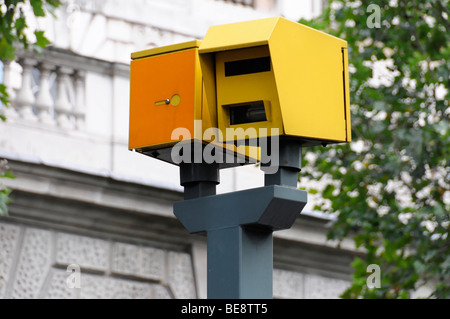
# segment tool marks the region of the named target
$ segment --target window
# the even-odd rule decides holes
[[[225,77],[234,76],[271,71],[271,57],[263,57],[259,58],[229,62],[225,62]]]

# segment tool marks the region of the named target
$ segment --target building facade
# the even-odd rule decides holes
[[[279,0],[220,1],[216,0],[105,0],[67,0],[57,12],[57,20],[51,17],[31,21],[32,27],[45,30],[52,44],[42,55],[19,50],[16,61],[5,62],[2,66],[2,81],[8,86],[12,104],[8,109],[0,109],[9,120],[0,124],[0,158],[5,158],[17,179],[0,181],[13,190],[8,217],[0,217],[0,298],[206,298],[206,238],[189,234],[173,216],[172,204],[184,198],[177,167],[128,151],[129,65],[131,52],[196,39],[202,39],[211,25],[282,15],[292,19],[317,15],[323,5],[322,1],[309,1]],[[357,253],[350,242],[338,244],[325,240],[330,220],[312,212],[310,204],[291,230],[274,233],[274,298],[336,298],[349,286],[351,273],[350,264]],[[218,192],[223,193],[263,186],[263,174],[257,167],[248,166],[235,169],[222,170]]]

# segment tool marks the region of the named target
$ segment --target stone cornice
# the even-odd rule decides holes
[[[10,188],[22,192],[80,202],[108,208],[173,218],[172,209],[172,203],[183,199],[182,193],[129,182],[119,181],[109,177],[88,174],[61,168],[52,167],[36,163],[29,163],[13,160],[9,160],[9,164],[17,178],[14,180],[5,181]]]

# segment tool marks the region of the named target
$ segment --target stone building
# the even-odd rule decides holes
[[[129,71],[130,52],[202,38],[211,25],[282,15],[295,20],[301,17],[312,17],[320,12],[323,1],[268,0],[221,1],[217,0],[67,0],[57,12],[58,18],[32,20],[34,27],[45,30],[52,44],[42,55],[19,51],[16,61],[2,64],[1,77],[10,90],[12,108],[0,110],[8,117],[7,123],[0,123],[0,158],[6,158],[17,179],[0,181],[13,189],[10,217],[0,217],[0,298],[206,298],[206,242],[204,237],[190,235],[173,216],[172,205],[183,198],[177,167],[128,151]],[[337,298],[349,284],[351,271],[350,264],[356,253],[350,241],[339,245],[326,241],[327,226],[330,220],[313,211],[310,204],[291,230],[276,233],[274,237],[274,298]],[[249,166],[236,169],[222,170],[218,192],[222,193],[263,186],[263,175],[257,167]],[[73,271],[81,273],[79,288],[71,286]]]

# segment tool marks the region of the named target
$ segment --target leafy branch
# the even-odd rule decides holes
[[[411,298],[420,286],[427,286],[431,297],[450,298],[450,247],[448,239],[450,231],[450,110],[449,102],[450,71],[450,45],[449,0],[418,1],[384,1],[379,3],[382,21],[381,29],[369,28],[367,8],[373,2],[369,0],[353,1],[334,0],[321,17],[313,21],[299,21],[348,41],[350,64],[354,72],[350,75],[351,91],[353,137],[360,146],[341,145],[326,149],[316,148],[314,166],[306,167],[307,176],[330,181],[321,193],[323,200],[322,208],[329,213],[338,213],[328,235],[328,239],[341,240],[350,236],[357,246],[364,248],[367,254],[353,263],[354,272],[352,285],[342,296],[346,298]],[[381,288],[369,289],[366,284],[367,268],[371,263],[381,267]],[[375,75],[384,66],[379,62],[387,62],[383,72],[388,75],[389,81],[374,81]]]
[[[25,6],[31,6],[35,18],[43,18],[49,13],[54,16],[56,10],[61,4],[61,0],[0,0],[0,61],[14,61],[17,48],[21,46],[25,49],[33,48],[38,53],[50,44],[50,41],[47,39],[43,30],[33,30],[34,39],[28,36],[30,29],[27,22],[27,17],[25,13]],[[0,215],[7,215],[8,211],[7,206],[11,201],[9,196],[11,192],[10,189],[2,185],[1,181],[6,178],[10,179],[15,178],[11,171],[7,170],[7,160],[0,160]],[[4,84],[0,83],[0,106],[8,107],[10,103],[7,88]],[[0,122],[6,121],[6,117],[0,113]]]

